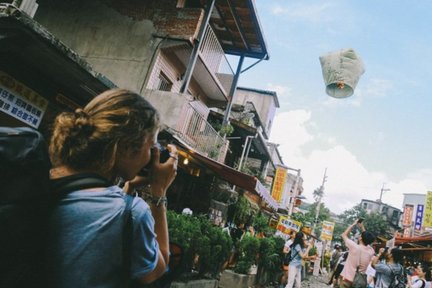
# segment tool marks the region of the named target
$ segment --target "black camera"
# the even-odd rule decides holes
[[[160,144],[158,141],[155,145],[155,146],[160,152],[160,163],[164,163],[165,162],[169,159],[170,155],[170,153],[168,149]],[[150,160],[150,162],[138,172],[138,175],[141,176],[148,176],[152,164],[152,160]]]

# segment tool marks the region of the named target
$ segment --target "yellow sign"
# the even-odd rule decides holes
[[[426,203],[424,211],[423,226],[424,227],[432,227],[432,191],[428,191],[426,198]]]
[[[48,101],[34,91],[0,70],[0,111],[7,114],[12,117],[33,127],[38,129],[48,105]]]
[[[323,221],[322,225],[321,240],[326,241],[330,241],[332,240],[335,223],[334,222],[324,221]]]
[[[280,216],[276,229],[284,233],[285,234],[289,234],[290,231],[294,231],[297,232],[299,231],[302,224],[300,222],[287,218],[289,217],[284,216]]]
[[[273,198],[274,199],[275,199],[279,204],[282,199],[283,192],[287,176],[287,170],[285,167],[281,166],[277,166],[276,168],[275,175],[273,183],[272,192],[271,194]]]

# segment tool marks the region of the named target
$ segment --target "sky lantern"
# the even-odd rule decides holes
[[[348,49],[343,49],[323,55],[319,57],[322,69],[323,76],[326,87],[326,94],[335,98],[345,98],[352,95],[361,75],[365,72],[363,62],[353,49],[347,48]]]

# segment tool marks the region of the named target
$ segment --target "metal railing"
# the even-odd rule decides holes
[[[203,61],[210,71],[216,76],[223,87],[226,93],[229,93],[233,80],[234,76],[234,72],[226,57],[224,52],[212,28],[208,24],[206,30],[202,44],[200,48],[200,55]]]
[[[190,146],[202,154],[219,162],[223,163],[228,149],[229,142],[219,135],[219,134],[206,120],[200,113],[199,114],[189,102],[184,108],[180,118],[178,122],[177,129],[183,141],[184,141]]]

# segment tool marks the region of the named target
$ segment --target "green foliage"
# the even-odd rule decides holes
[[[269,224],[269,217],[266,216],[261,213],[257,213],[259,214],[255,216],[253,220],[253,226],[255,230],[256,234],[261,233],[261,232],[265,234],[263,235],[270,235],[274,234],[275,230],[275,228],[270,227]]]
[[[252,265],[257,264],[256,260],[258,255],[260,246],[260,242],[258,238],[246,235],[245,235],[239,243],[238,247],[239,257],[236,265],[233,271],[240,274],[247,274],[249,270]]]
[[[215,278],[220,271],[221,266],[228,258],[231,250],[232,244],[231,238],[228,234],[223,232],[221,228],[215,226],[204,216],[193,216],[178,214],[172,211],[167,212],[170,241],[174,242],[180,245],[184,249],[183,270],[186,273],[190,272],[194,266],[198,270],[200,275],[208,275]],[[193,262],[198,257],[198,263]]]
[[[230,136],[234,131],[234,127],[232,125],[228,124],[223,126],[222,126],[219,131],[219,134],[222,136]]]
[[[378,213],[373,213],[367,214],[366,210],[361,208],[360,203],[350,209],[344,211],[339,217],[342,219],[343,223],[342,225],[336,225],[335,230],[336,231],[341,234],[345,231],[346,227],[352,224],[356,219],[360,218],[364,218],[364,225],[367,230],[375,234],[376,236],[381,235],[385,235],[390,233],[388,223],[382,215]]]
[[[242,223],[247,223],[247,222],[252,214],[252,211],[251,206],[247,199],[243,196],[239,196],[238,200],[235,205],[234,224],[235,222],[237,226],[238,225]]]
[[[275,280],[280,272],[282,264],[282,252],[285,241],[281,238],[272,236],[273,237],[269,237],[260,239],[260,245],[258,261],[258,280],[266,280],[266,279],[262,279],[265,275],[267,279]]]

